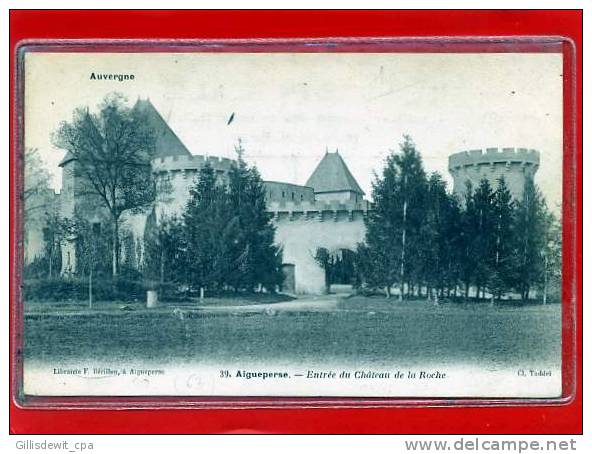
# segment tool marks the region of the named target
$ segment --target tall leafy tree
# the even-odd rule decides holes
[[[445,223],[446,239],[446,264],[445,279],[447,287],[447,291],[452,293],[456,297],[461,274],[461,260],[463,252],[462,223],[461,205],[457,197],[452,194],[448,194],[448,206],[447,219]]]
[[[395,283],[399,284],[401,298],[403,298],[405,284],[417,279],[421,269],[420,258],[420,244],[421,228],[424,218],[423,206],[427,192],[426,178],[421,158],[410,136],[404,136],[398,153],[392,151],[387,158],[381,175],[376,177],[373,183],[372,194],[374,205],[366,220],[367,229],[365,241],[367,249],[357,251],[363,254],[364,260],[365,274],[379,285],[385,288],[386,293],[390,298],[390,289]]]
[[[161,293],[161,298],[167,283],[177,283],[186,281],[187,267],[191,264],[186,259],[187,244],[182,223],[178,218],[174,217],[167,218],[163,217],[157,222],[155,213],[153,210],[147,218],[144,235],[144,258],[143,269],[145,277],[155,285],[157,282]]]
[[[120,251],[120,240],[119,231],[122,215],[127,212],[137,212],[149,205],[154,200],[155,192],[149,160],[155,149],[155,134],[143,117],[141,113],[126,106],[124,96],[117,94],[112,94],[105,97],[97,113],[91,113],[88,108],[81,107],[74,110],[72,122],[62,122],[52,137],[54,145],[68,151],[76,162],[77,171],[86,195],[92,195],[109,213],[112,237],[112,276],[117,275],[119,271]]]
[[[233,287],[252,290],[259,284],[269,289],[273,289],[282,282],[283,276],[281,272],[281,251],[274,243],[275,227],[272,222],[272,214],[266,211],[265,192],[262,179],[256,167],[249,167],[243,158],[244,150],[240,139],[235,148],[237,155],[237,162],[230,168],[228,191],[230,203],[230,209],[233,214],[238,225],[238,236],[231,242],[233,262],[228,276],[229,282]]]
[[[465,298],[469,298],[471,285],[475,282],[476,270],[479,258],[477,254],[477,237],[479,216],[475,206],[474,193],[472,184],[467,180],[461,215],[460,232],[459,244],[461,251],[459,258],[459,269],[460,278],[464,285],[464,294]]]
[[[421,238],[424,240],[419,243],[422,271],[422,275],[425,279],[427,287],[428,298],[432,298],[432,289],[434,298],[437,302],[445,286],[449,265],[448,261],[450,252],[449,243],[450,228],[449,228],[451,205],[450,198],[446,191],[446,184],[439,173],[435,172],[430,177],[428,181],[425,209],[425,221],[420,227]]]
[[[365,241],[357,244],[355,253],[356,287],[366,287],[375,288],[380,287],[385,289],[385,293],[389,299],[391,295],[390,290],[396,281],[396,273],[382,266],[381,263],[387,262],[389,257],[394,259],[393,254],[387,256],[386,251],[379,251],[375,246],[378,241],[371,240],[367,233]],[[370,221],[366,220],[368,226],[372,225]],[[368,215],[370,218],[371,214],[369,211]],[[319,261],[316,256],[317,264]],[[386,281],[391,284],[385,284]],[[324,266],[321,261],[321,266]]]
[[[553,292],[557,298],[561,298],[561,278],[562,250],[561,225],[556,216],[549,210],[545,204],[543,208],[543,228],[545,237],[542,252],[542,275],[539,280],[542,294],[542,302],[546,305],[550,293]]]
[[[228,191],[225,186],[217,181],[214,169],[211,165],[207,164],[200,170],[198,181],[190,191],[190,197],[183,218],[184,229],[187,246],[186,257],[186,265],[187,279],[191,285],[202,289],[201,294],[206,289],[213,289],[221,287],[227,280],[227,276],[232,270],[232,249],[238,237],[238,223],[230,203]]]
[[[475,191],[473,199],[475,220],[475,238],[474,242],[476,255],[479,259],[476,262],[475,275],[475,283],[477,287],[477,297],[484,293],[489,283],[492,271],[494,260],[495,243],[494,230],[495,225],[494,220],[494,192],[488,180],[484,177]]]
[[[366,224],[365,244],[359,245],[357,251],[359,258],[360,267],[365,278],[369,285],[379,287],[384,287],[387,297],[391,297],[391,289],[398,280],[401,260],[401,205],[399,189],[400,174],[395,159],[395,153],[391,152],[387,157],[385,165],[380,176],[376,176],[372,184],[373,209],[368,213]]]
[[[400,146],[400,153],[395,156],[395,162],[400,170],[399,190],[401,205],[401,250],[399,279],[401,288],[400,299],[402,299],[404,283],[412,284],[418,278],[421,267],[421,229],[425,216],[424,204],[427,193],[426,177],[421,156],[410,136],[405,135]]]
[[[499,301],[503,294],[510,290],[513,285],[514,230],[514,202],[511,194],[503,176],[498,179],[497,187],[494,194],[492,211],[493,221],[493,243],[492,272],[490,281],[492,296]]]
[[[531,177],[527,177],[525,181],[522,200],[517,201],[516,211],[515,254],[516,285],[523,302],[529,300],[531,288],[539,281],[543,271],[543,257],[542,252],[545,246],[545,217],[544,203],[542,196]]]

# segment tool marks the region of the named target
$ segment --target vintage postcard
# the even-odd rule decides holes
[[[23,53],[24,102],[22,275],[24,335],[23,356],[23,395],[28,396],[223,396],[469,398],[558,398],[562,391],[561,269],[563,118],[563,61],[561,53],[530,53],[206,52],[35,52]]]

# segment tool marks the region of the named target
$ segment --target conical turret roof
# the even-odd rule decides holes
[[[191,156],[191,154],[153,105],[149,99],[139,99],[134,106],[134,109],[145,115],[149,124],[156,131],[156,144],[154,158],[170,156]]]
[[[315,193],[349,191],[364,195],[364,193],[349,170],[343,159],[338,152],[332,153],[327,152],[314,171],[306,183],[306,186],[313,188]]]

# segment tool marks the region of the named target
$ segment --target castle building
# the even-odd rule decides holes
[[[363,198],[364,194],[338,151],[334,153],[326,153],[304,186],[286,182],[264,181],[267,209],[273,216],[273,221],[276,227],[276,242],[283,250],[285,280],[283,290],[294,293],[321,293],[325,287],[325,273],[314,257],[318,248],[324,248],[335,255],[347,250],[353,251],[365,235],[364,219],[371,205]],[[200,169],[207,163],[211,165],[222,184],[226,183],[233,159],[192,155],[149,100],[138,100],[134,107],[142,113],[156,134],[155,152],[149,158],[155,179],[157,194],[153,207],[157,219],[181,215],[190,195],[190,189],[197,181]],[[98,199],[90,195],[76,159],[68,152],[59,165],[62,170],[62,186],[60,194],[59,213],[62,218],[72,218],[77,214],[83,216],[97,232],[109,221],[107,212]],[[147,218],[152,209],[148,209],[143,213],[125,215],[120,229],[129,231],[137,241],[142,241]],[[67,238],[62,244],[62,274],[68,274],[76,272],[75,238]],[[140,264],[141,256],[134,261]]]
[[[372,207],[338,151],[331,153],[327,151],[304,185],[269,180],[264,182],[266,197],[266,209],[271,215],[276,228],[275,242],[283,251],[284,292],[317,294],[325,291],[325,272],[315,259],[318,249],[322,248],[343,260],[364,240],[366,229],[364,220]],[[142,112],[157,136],[154,154],[146,157],[150,161],[158,193],[154,205],[142,213],[124,216],[121,229],[127,229],[139,243],[143,240],[147,217],[154,210],[157,221],[167,217],[181,215],[190,195],[190,189],[197,181],[200,169],[209,162],[222,185],[226,183],[233,159],[192,155],[149,100],[138,100],[134,108]],[[468,180],[476,187],[484,176],[495,187],[500,176],[504,175],[514,197],[521,197],[525,176],[534,176],[539,164],[539,153],[534,150],[505,148],[501,150],[490,148],[485,151],[473,150],[454,154],[449,157],[449,170],[454,180],[454,192],[463,197]],[[60,163],[62,170],[62,187],[59,199],[59,212],[62,218],[71,218],[76,213],[81,214],[99,230],[108,220],[106,210],[85,190],[76,159],[68,153]],[[62,247],[62,274],[76,272],[76,259],[73,239],[66,239]],[[142,263],[140,248],[135,263]],[[347,277],[342,276],[343,284],[349,283]]]
[[[478,149],[456,153],[449,156],[449,171],[453,178],[453,191],[462,201],[466,195],[467,181],[471,183],[472,187],[476,188],[482,179],[486,177],[493,189],[497,188],[499,178],[503,176],[514,199],[522,199],[524,184],[527,177],[533,178],[539,166],[540,156],[539,151],[523,148],[487,148],[485,151]]]

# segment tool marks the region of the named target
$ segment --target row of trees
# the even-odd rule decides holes
[[[119,227],[125,213],[137,213],[153,205],[156,193],[148,160],[155,149],[155,132],[149,128],[142,112],[126,107],[122,96],[110,95],[104,99],[96,115],[83,108],[76,110],[72,121],[62,123],[52,138],[56,146],[67,150],[76,162],[77,178],[83,183],[78,194],[91,197],[110,222],[97,227],[86,220],[83,213],[68,221],[49,216],[45,231],[50,276],[58,263],[60,246],[66,238],[76,239],[77,272],[88,276],[98,273],[115,277],[123,270],[138,270],[151,280],[159,283],[172,282],[202,289],[252,289],[263,286],[271,289],[282,282],[281,251],[274,244],[274,227],[266,210],[263,183],[257,169],[245,164],[241,142],[237,146],[237,162],[230,170],[226,184],[219,184],[212,167],[204,166],[181,217],[157,220],[154,212],[148,220],[143,244]],[[359,285],[383,288],[389,297],[393,287],[398,287],[400,296],[426,294],[430,298],[455,295],[498,298],[515,291],[524,300],[529,298],[533,289],[541,290],[545,300],[550,285],[560,280],[561,250],[560,227],[533,181],[526,179],[523,198],[514,201],[503,177],[493,189],[485,178],[475,187],[469,185],[462,201],[449,192],[440,174],[426,174],[420,155],[410,137],[404,137],[400,150],[389,155],[382,173],[375,180],[372,191],[373,209],[368,215],[365,242],[358,246],[354,256],[334,260],[327,251],[317,251],[317,261],[327,269],[328,280],[353,272]],[[36,195],[31,185],[35,172],[30,169],[26,178],[25,199]],[[25,208],[34,206],[25,200]]]
[[[361,276],[360,281],[372,286],[383,287],[388,297],[393,287],[398,287],[400,299],[407,295],[421,295],[424,290],[429,299],[452,295],[469,297],[472,288],[474,297],[500,299],[512,292],[518,293],[523,300],[528,300],[534,288],[540,290],[545,303],[551,283],[558,285],[561,269],[561,231],[559,223],[547,206],[543,197],[531,178],[526,178],[522,199],[514,200],[504,178],[499,178],[495,190],[484,177],[474,189],[468,181],[464,199],[460,200],[454,195],[448,192],[444,181],[439,173],[426,174],[421,157],[410,137],[405,136],[398,152],[391,152],[381,175],[377,176],[372,188],[373,210],[368,214],[365,242],[359,245],[356,253],[357,271]]]

